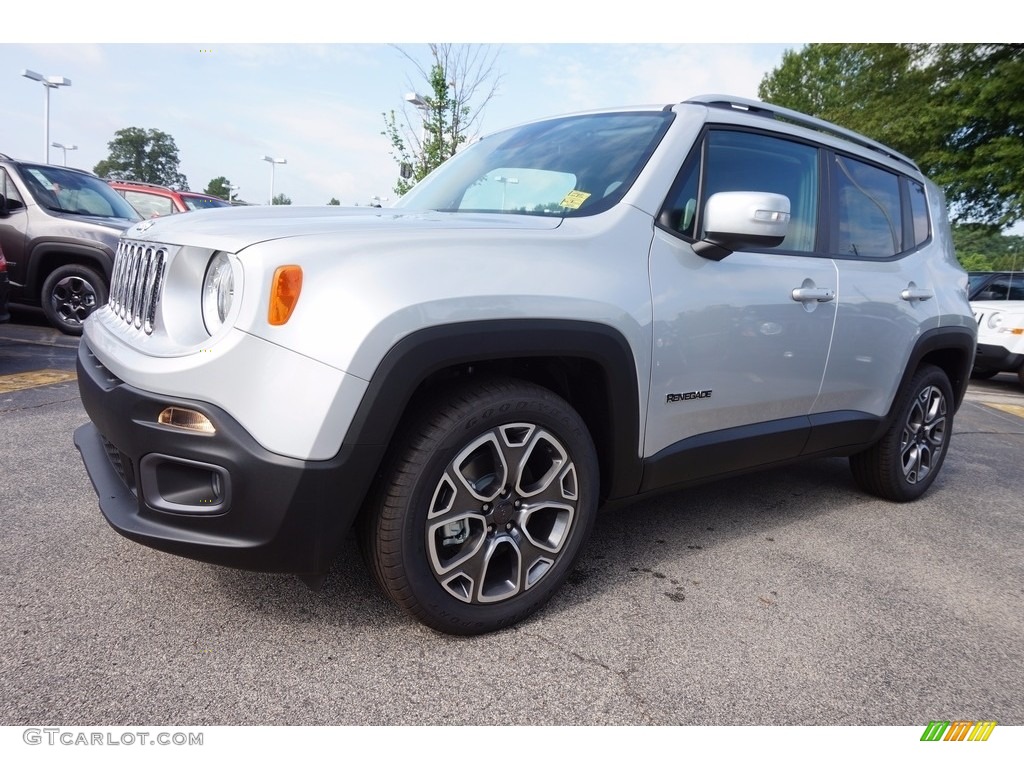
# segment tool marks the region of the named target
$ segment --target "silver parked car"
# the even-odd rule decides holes
[[[967,385],[978,331],[967,301],[967,277],[955,260],[942,195],[910,159],[861,135],[788,110],[721,95],[667,105],[600,111],[538,121],[489,135],[455,155],[390,209],[265,207],[203,211],[136,224],[120,242],[109,304],[87,320],[79,361],[79,387],[90,421],[74,433],[104,513],[115,530],[150,546],[213,563],[298,574],[319,585],[347,531],[356,524],[369,567],[386,594],[416,618],[442,631],[472,635],[510,625],[538,610],[567,578],[599,509],[646,494],[813,457],[848,455],[855,479],[867,492],[902,503],[932,487],[950,448],[953,420]]]

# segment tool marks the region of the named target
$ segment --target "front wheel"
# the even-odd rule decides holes
[[[70,264],[58,268],[51,272],[43,283],[41,295],[41,305],[44,313],[51,324],[63,333],[71,335],[82,335],[83,324],[87,316],[107,302],[107,288],[102,276],[92,269],[78,264]]]
[[[388,467],[376,501],[363,521],[362,546],[368,563],[383,591],[405,610],[430,627],[453,634],[480,634],[508,626],[536,612],[564,582],[592,527],[598,496],[598,461],[586,424],[568,403],[546,389],[517,380],[493,379],[470,383],[425,407],[420,417],[413,420]]]
[[[942,465],[948,449],[953,427],[953,399],[951,387],[946,373],[934,365],[924,365],[916,373],[907,387],[901,392],[895,419],[881,439],[871,448],[850,457],[851,470],[857,483],[869,493],[897,502],[911,501],[921,496],[934,481]]]

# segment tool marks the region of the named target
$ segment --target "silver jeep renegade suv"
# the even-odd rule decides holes
[[[206,211],[141,223],[126,232],[118,248],[109,304],[88,318],[78,360],[81,396],[91,420],[74,433],[104,514],[117,531],[148,546],[213,563],[298,574],[313,586],[322,581],[347,531],[356,525],[367,561],[382,590],[417,619],[443,631],[470,635],[510,625],[537,610],[566,579],[602,505],[810,457],[848,456],[856,482],[867,492],[898,502],[915,500],[933,484],[949,449],[953,418],[967,386],[977,336],[963,273],[954,257],[942,195],[909,158],[860,135],[791,111],[720,95],[665,106],[599,111],[534,122],[485,137],[450,159],[390,209],[260,207]]]

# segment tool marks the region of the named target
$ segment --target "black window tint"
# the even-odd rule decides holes
[[[838,253],[859,258],[888,258],[902,251],[902,223],[898,175],[849,158],[836,156],[839,234]]]
[[[930,231],[926,196],[924,188],[921,184],[911,181],[910,186],[910,196],[914,235],[914,245],[918,246],[922,244],[928,239]]]
[[[992,280],[980,294],[974,298],[981,300],[1024,300],[1024,275],[1014,275],[1005,277],[998,277]]]
[[[4,199],[3,204],[8,211],[24,208],[24,202],[13,181],[5,170],[0,169],[0,194]]]
[[[697,202],[699,187],[699,179],[700,163],[698,158],[693,157],[685,163],[681,176],[677,180],[674,189],[666,206],[662,223],[670,229],[689,238],[695,238],[695,230]]]
[[[815,147],[760,134],[730,131],[713,131],[709,134],[704,189],[701,200],[705,203],[712,194],[728,191],[753,191],[783,194],[789,199],[791,215],[787,236],[778,249],[809,252],[814,250],[817,221],[818,195],[818,152]]]

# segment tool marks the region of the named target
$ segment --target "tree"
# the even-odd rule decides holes
[[[178,171],[179,161],[178,150],[173,137],[159,130],[130,127],[116,131],[114,140],[108,143],[109,157],[95,165],[94,171],[99,177],[121,180],[133,180],[162,185],[184,190],[188,189],[187,178]]]
[[[292,205],[292,199],[283,193],[279,193],[273,196],[272,205]]]
[[[327,205],[330,206],[339,206],[341,205],[340,201],[337,198],[333,197],[328,201]]]
[[[205,189],[204,194],[217,197],[226,200],[230,200],[230,189],[231,183],[226,177],[220,176],[211,180]]]
[[[1012,235],[1003,235],[989,227],[974,225],[960,225],[952,228],[953,241],[957,257],[964,269],[970,271],[1019,271],[1024,269],[1024,237]]]
[[[811,114],[852,129],[884,143],[913,158],[927,175],[943,187],[954,219],[1002,229],[1024,219],[1024,104],[1019,97],[1024,90],[1024,45],[939,44],[811,44],[798,52],[786,51],[781,65],[763,78],[758,93],[763,100]]]
[[[427,174],[455,153],[479,126],[485,108],[496,93],[501,80],[501,73],[495,68],[499,51],[486,46],[443,44],[429,44],[431,60],[425,67],[403,49],[397,49],[415,66],[418,75],[427,85],[422,106],[415,108],[407,104],[399,114],[394,110],[383,113],[385,129],[382,133],[391,143],[390,153],[399,165],[400,173],[394,188],[395,194],[402,195]],[[417,88],[410,82],[409,89],[415,92]]]

